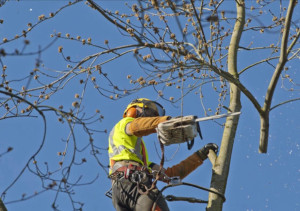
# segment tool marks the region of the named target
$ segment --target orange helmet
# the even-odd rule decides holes
[[[127,107],[123,114],[123,118],[126,117],[131,117],[135,118],[139,116],[137,111],[135,107],[139,107],[143,110],[140,116],[145,116],[149,117],[154,116],[164,116],[165,114],[165,110],[162,105],[154,101],[150,100],[146,98],[139,98],[134,100],[127,106]]]

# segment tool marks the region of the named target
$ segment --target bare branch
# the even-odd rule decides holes
[[[92,0],[87,0],[87,2],[89,2],[92,6],[95,9],[99,12],[109,21],[114,24],[119,28],[123,30],[125,32],[127,32],[127,29],[123,26],[118,23],[109,17],[101,7]],[[143,43],[141,39],[134,33],[132,33],[134,37],[135,37],[138,42],[138,43],[142,44]]]
[[[271,108],[270,107],[270,111],[276,108],[285,104],[290,103],[295,101],[299,101],[300,99],[300,98],[296,98],[294,99],[288,100],[280,103],[276,105]]]
[[[260,135],[259,152],[262,153],[266,153],[267,151],[268,140],[269,128],[269,114],[273,97],[281,72],[282,73],[285,63],[289,60],[287,59],[291,49],[295,42],[291,44],[290,48],[287,47],[288,43],[290,27],[293,13],[297,1],[295,0],[290,0],[289,5],[286,16],[283,34],[281,42],[281,49],[279,61],[277,65],[271,80],[268,86],[268,88],[265,99],[263,108],[263,114],[261,114],[261,131]],[[298,36],[296,37],[300,37],[298,32]],[[298,39],[299,38],[296,38],[294,41]]]

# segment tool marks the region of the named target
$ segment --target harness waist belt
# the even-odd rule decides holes
[[[135,171],[141,171],[145,169],[142,167],[130,164],[129,165],[123,166],[117,169],[116,172],[123,172],[124,174],[124,176],[127,180],[131,173],[133,173]]]
[[[129,165],[122,166],[115,170],[116,171],[109,176],[111,179],[115,179],[116,177],[120,176],[120,172],[121,173],[123,177],[124,176],[125,179],[128,179],[131,174],[137,171],[144,171],[146,170],[147,172],[146,168],[139,166],[131,164],[127,164]]]

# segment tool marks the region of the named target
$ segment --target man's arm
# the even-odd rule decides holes
[[[148,135],[156,132],[156,129],[159,123],[167,121],[167,120],[171,118],[168,116],[165,116],[161,117],[140,117],[135,119],[131,122],[127,124],[125,130],[126,134],[130,135],[134,135],[140,137]]]
[[[179,176],[181,180],[182,179],[184,178],[192,172],[199,166],[203,163],[203,161],[207,159],[209,151],[209,150],[213,150],[216,154],[218,151],[218,147],[217,145],[213,143],[208,143],[210,144],[206,144],[204,147],[197,151],[187,158],[179,163],[179,164],[173,166],[166,169],[165,174],[170,177]]]

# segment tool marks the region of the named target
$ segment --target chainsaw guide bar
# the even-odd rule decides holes
[[[217,115],[206,117],[198,118],[194,120],[197,122],[210,120],[217,119],[230,116],[240,115],[241,112],[231,112],[233,113],[229,113]]]

